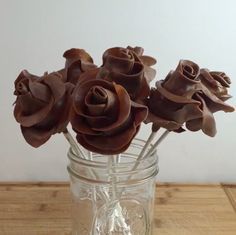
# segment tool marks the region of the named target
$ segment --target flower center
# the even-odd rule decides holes
[[[90,103],[93,104],[103,104],[107,102],[107,94],[105,89],[99,86],[95,86],[91,88],[89,92],[90,98]]]
[[[191,78],[195,78],[194,77],[196,74],[194,68],[188,65],[184,66],[184,71],[183,72],[185,76],[190,76]]]
[[[28,93],[29,89],[26,83],[25,85],[23,82],[19,82],[16,86],[16,91],[14,92],[18,94],[16,95],[23,95],[27,93]]]

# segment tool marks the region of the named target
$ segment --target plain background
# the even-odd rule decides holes
[[[72,47],[85,48],[93,57],[97,64],[101,64],[101,56],[105,49],[115,46],[143,46],[147,54],[157,58],[157,79],[163,79],[170,69],[174,69],[180,59],[190,59],[202,66],[214,70],[225,71],[231,78],[233,83],[230,92],[236,98],[236,0],[180,0],[176,1],[166,0],[119,0],[114,1],[106,0],[39,0],[0,0],[0,102],[0,181],[10,181],[14,180],[25,181],[68,180],[68,175],[66,170],[68,146],[62,135],[55,136],[44,146],[38,149],[34,149],[26,144],[20,132],[19,126],[15,121],[12,114],[14,98],[13,93],[13,82],[21,70],[26,68],[32,73],[41,74],[45,71],[52,71],[60,69],[64,65],[63,52]],[[236,182],[236,112],[232,114],[216,113],[218,135],[214,138],[207,137],[201,132],[196,133],[170,134],[159,148],[160,166],[159,181],[184,182]],[[139,136],[147,138],[151,126],[143,126]],[[228,102],[233,105],[236,103],[236,99],[234,98]]]

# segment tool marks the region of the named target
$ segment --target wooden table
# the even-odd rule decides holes
[[[188,185],[166,184],[162,184],[157,186],[157,194],[155,210],[155,230],[154,234],[159,235],[236,235],[236,186],[230,185]],[[67,183],[32,183],[16,184],[2,183],[0,186],[0,235],[62,235],[70,234],[70,195]]]

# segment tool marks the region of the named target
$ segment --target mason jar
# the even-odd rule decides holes
[[[68,153],[69,161],[68,170],[70,177],[70,186],[72,197],[72,235],[152,235],[152,226],[154,206],[156,178],[158,171],[158,159],[156,151],[142,159],[137,159],[146,142],[139,139],[134,139],[128,149],[124,152],[118,155],[105,155],[89,152],[86,158],[77,155],[70,149]]]

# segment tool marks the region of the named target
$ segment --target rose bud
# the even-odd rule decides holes
[[[15,103],[14,114],[16,121],[20,123],[22,133],[26,141],[33,147],[38,147],[45,143],[54,133],[64,132],[69,121],[69,113],[71,105],[71,101],[70,97],[73,89],[73,85],[69,83],[64,83],[61,73],[54,72],[49,74],[46,73],[40,77],[31,74],[25,70],[23,70],[16,79],[15,84],[15,91],[14,93],[17,97]]]
[[[147,56],[143,56],[143,49],[140,47],[130,48],[132,47],[124,48],[119,47],[115,47],[109,49],[104,52],[103,57],[103,64],[101,67],[99,77],[110,81],[114,81],[116,83],[122,85],[126,89],[130,96],[132,100],[142,99],[146,98],[149,94],[150,90],[149,86],[149,82],[155,77],[155,70],[150,67],[157,62],[154,58]]]
[[[143,120],[145,120],[148,111],[146,106],[141,105],[131,101],[128,93],[122,86],[115,83],[100,79],[95,79],[97,75],[98,69],[85,72],[82,76],[83,78],[83,82],[77,84],[73,94],[73,100],[71,116],[71,122],[73,129],[77,134],[77,140],[82,146],[91,151],[103,154],[117,154],[126,150],[137,133]]]
[[[69,82],[75,85],[76,85],[78,81],[81,74],[86,71],[93,69],[97,67],[93,62],[93,61],[92,57],[85,51],[86,50],[73,48],[64,52],[63,57],[66,58],[65,68],[67,75],[67,82]]]
[[[211,72],[206,69],[201,69],[200,75],[201,83],[202,86],[201,91],[196,93],[193,98],[201,102],[201,109],[203,114],[201,118],[196,119],[186,122],[186,126],[189,130],[193,131],[197,131],[201,129],[207,135],[213,137],[216,135],[216,125],[213,113],[218,112],[216,111],[233,112],[235,108],[229,105],[224,102],[231,97],[228,93],[227,89],[230,85],[230,79],[222,72]]]
[[[149,109],[149,114],[146,122],[153,122],[153,131],[157,131],[161,127],[166,128],[167,130],[179,132],[183,131],[182,126],[186,121],[194,119],[201,117],[202,112],[199,107],[201,103],[197,100],[192,99],[193,94],[197,92],[200,88],[200,81],[198,78],[200,70],[197,64],[190,61],[185,60],[181,60],[178,65],[175,71],[171,71],[168,75],[165,80],[158,81],[156,84],[156,89],[152,89],[149,100],[147,98],[147,105]]]
[[[164,81],[161,83],[163,88],[168,91],[176,95],[183,96],[189,98],[193,97],[192,96],[196,91],[201,89],[201,83],[199,78],[200,70],[199,66],[195,63],[191,61],[187,60],[180,60],[179,64],[175,70],[170,72]]]

